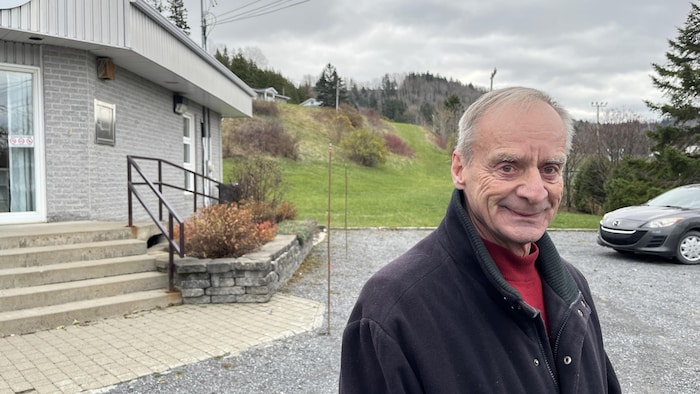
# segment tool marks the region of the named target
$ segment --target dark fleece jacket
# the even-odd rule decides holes
[[[599,322],[587,282],[579,271],[561,258],[547,234],[537,242],[540,252],[536,265],[541,275],[548,322],[551,333],[548,337],[538,311],[525,303],[518,292],[504,280],[466,214],[461,191],[455,190],[445,217],[437,229],[403,255],[377,272],[364,286],[343,335],[340,384],[340,393],[620,393],[620,386],[604,349]]]

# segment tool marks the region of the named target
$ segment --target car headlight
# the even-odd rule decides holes
[[[675,217],[667,217],[669,218],[664,218],[656,219],[646,223],[644,227],[654,228],[658,228],[667,227],[675,224],[681,221],[682,219],[683,218]]]

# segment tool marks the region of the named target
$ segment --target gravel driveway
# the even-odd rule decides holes
[[[595,244],[595,232],[555,231],[551,235],[561,254],[579,268],[589,281],[601,319],[606,346],[625,393],[700,393],[700,265],[684,266],[656,258],[624,256]],[[321,332],[305,334],[279,341],[266,347],[254,349],[234,357],[209,360],[184,367],[163,376],[150,376],[110,388],[109,393],[337,393],[341,337],[347,318],[363,284],[371,274],[424,237],[430,230],[392,230],[364,229],[360,230],[333,230],[331,234],[331,279],[330,336],[325,325]],[[327,245],[326,241],[316,246],[295,277],[280,291],[325,303],[327,299]]]

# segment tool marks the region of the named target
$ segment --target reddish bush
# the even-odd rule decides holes
[[[186,254],[196,257],[207,258],[238,257],[255,250],[265,243],[274,239],[276,232],[276,224],[265,222],[259,223],[255,222],[252,213],[244,208],[240,208],[235,204],[219,204],[204,208],[192,215],[185,223],[185,238]]]
[[[292,203],[287,201],[283,201],[277,208],[276,213],[275,222],[280,223],[286,220],[292,220],[296,219],[297,212],[295,207]]]
[[[251,201],[242,202],[242,206],[252,213],[253,219],[256,223],[270,222],[275,223],[279,223],[285,220],[292,220],[296,218],[296,209],[292,203],[285,201],[276,206],[271,202],[267,201],[262,202],[258,201]]]
[[[387,149],[391,152],[399,155],[409,157],[413,157],[414,153],[410,146],[403,141],[400,137],[394,134],[386,133],[385,132],[384,137],[386,144]]]

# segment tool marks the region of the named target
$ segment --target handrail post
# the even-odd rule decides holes
[[[133,221],[132,198],[132,176],[130,156],[127,155],[127,185],[128,207],[128,227],[133,227]]]
[[[193,181],[194,194],[193,199],[194,203],[193,212],[196,212],[197,210],[197,205],[198,187],[197,189],[198,181],[198,173],[194,172]]]
[[[162,170],[162,163],[159,159],[158,162],[158,190],[161,194],[161,196],[163,192],[162,187],[163,189]],[[162,221],[163,219],[163,202],[159,200],[159,220]]]
[[[174,247],[172,243],[173,242],[169,242],[169,256],[168,269],[169,291],[171,293],[175,291],[174,286]],[[173,216],[171,212],[169,215],[169,232],[171,239],[173,232],[174,228],[173,223]]]

